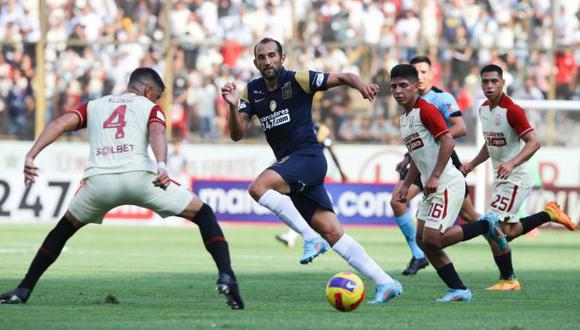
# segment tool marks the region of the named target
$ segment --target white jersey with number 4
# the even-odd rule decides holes
[[[165,126],[165,115],[160,107],[145,97],[130,93],[117,96],[113,95],[105,96],[87,103],[72,111],[80,117],[81,121],[78,129],[87,127],[90,147],[90,154],[87,167],[84,174],[85,178],[95,175],[136,171],[145,171],[156,173],[157,169],[155,164],[148,155],[148,125],[152,122],[157,122]]]
[[[421,182],[425,185],[432,173],[436,163],[439,151],[439,144],[436,139],[443,134],[449,132],[443,116],[435,106],[419,97],[412,110],[401,115],[400,120],[401,137],[407,148],[411,157],[421,174]],[[452,165],[452,161],[449,159],[439,179],[441,186],[445,186],[449,182],[459,177],[463,178],[462,174]]]
[[[485,141],[495,173],[499,164],[513,159],[521,150],[524,144],[521,137],[533,130],[527,119],[523,109],[513,102],[511,98],[505,94],[503,94],[498,105],[494,108],[490,108],[489,101],[484,102],[480,107],[479,112]],[[506,181],[521,187],[531,186],[532,182],[526,162],[513,169],[508,179],[495,181]]]

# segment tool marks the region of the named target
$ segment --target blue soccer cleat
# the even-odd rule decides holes
[[[308,264],[317,257],[322,254],[326,252],[330,247],[327,241],[320,237],[316,237],[305,241],[304,244],[304,251],[303,255],[300,260],[300,264]]]
[[[441,298],[436,300],[439,302],[468,302],[472,301],[472,294],[470,290],[468,289],[449,289],[447,294]]]
[[[377,285],[374,299],[368,302],[370,304],[379,304],[386,303],[393,299],[398,298],[402,294],[403,290],[402,286],[400,282],[395,280],[394,283],[385,284],[381,284]]]
[[[488,212],[479,218],[478,221],[484,221],[482,220],[488,221],[489,227],[487,235],[495,241],[501,251],[505,251],[507,247],[508,243],[505,235],[501,229],[499,223],[498,214],[494,212]]]

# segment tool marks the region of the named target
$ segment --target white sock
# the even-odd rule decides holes
[[[366,252],[362,245],[361,245],[346,233],[331,247],[355,269],[362,274],[373,280],[377,284],[386,284],[393,283],[394,279],[384,272],[380,267]]]
[[[258,202],[258,203],[271,211],[292,229],[299,234],[306,240],[321,236],[311,228],[293,204],[290,198],[274,190],[268,189],[261,197]]]

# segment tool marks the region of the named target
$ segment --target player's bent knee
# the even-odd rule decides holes
[[[443,248],[443,243],[440,239],[436,239],[428,237],[423,237],[421,245],[422,248],[426,250],[439,250]]]
[[[267,188],[265,186],[258,182],[254,181],[250,185],[249,184],[248,191],[250,195],[255,201],[259,201],[262,195],[266,192]]]
[[[390,204],[392,208],[395,215],[396,216],[405,213],[407,207],[406,204],[396,201],[394,195],[390,202]]]
[[[203,205],[203,202],[195,195],[193,195],[193,197],[189,203],[186,207],[178,216],[179,216],[188,220],[193,221],[193,220]]]

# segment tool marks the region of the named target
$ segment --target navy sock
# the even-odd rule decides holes
[[[499,269],[501,278],[505,280],[510,280],[515,279],[515,276],[512,263],[511,255],[511,251],[506,254],[498,256],[494,256],[494,258],[495,262]]]
[[[551,221],[551,219],[548,213],[544,211],[537,213],[524,218],[519,219],[522,226],[522,235],[523,235],[536,228],[547,222]]]
[[[196,215],[193,220],[199,227],[202,238],[207,251],[210,253],[215,262],[219,272],[223,272],[229,274],[235,281],[235,275],[231,267],[231,262],[229,252],[228,244],[224,237],[224,235],[217,221],[215,214],[209,205],[203,203],[203,205]]]
[[[460,289],[465,290],[466,288],[459,277],[459,276],[454,267],[453,263],[450,263],[436,270],[439,276],[445,283],[450,289]]]
[[[463,241],[466,241],[483,234],[487,233],[489,228],[489,222],[487,221],[475,221],[477,222],[467,223],[459,226],[462,228],[463,232]]]
[[[33,260],[25,277],[18,286],[18,288],[26,288],[33,290],[39,279],[42,275],[54,261],[56,261],[68,239],[74,235],[78,229],[64,217],[62,217],[53,230],[49,232]]]

